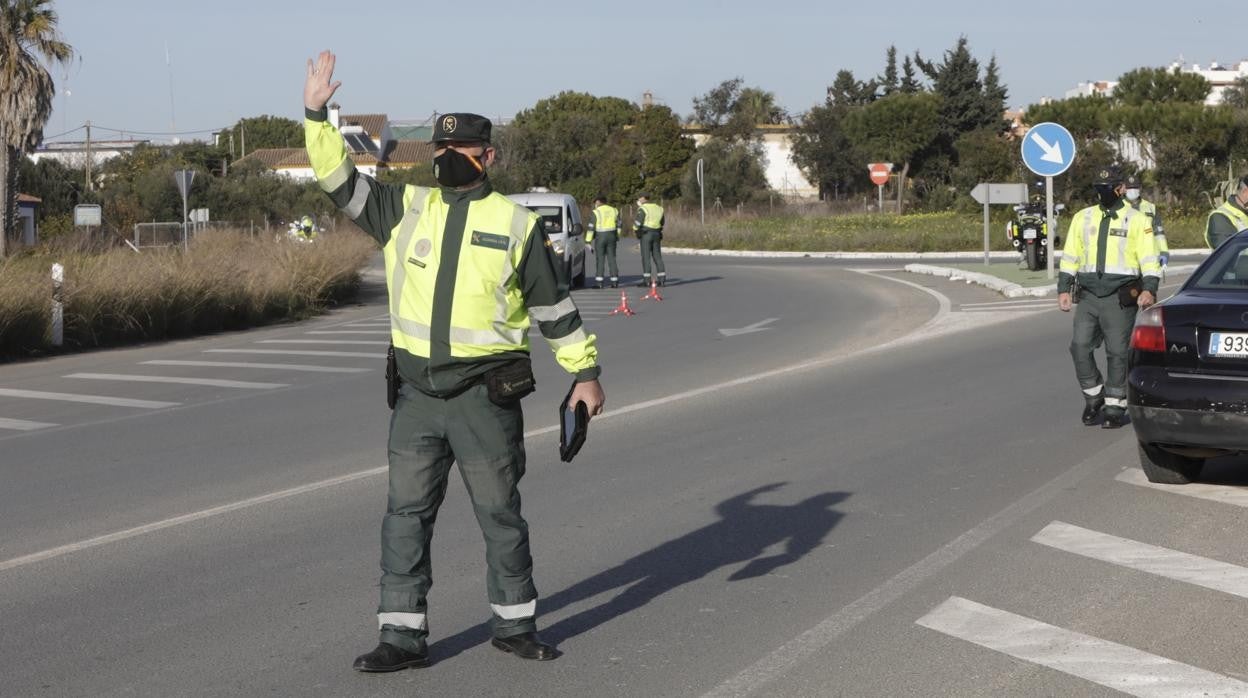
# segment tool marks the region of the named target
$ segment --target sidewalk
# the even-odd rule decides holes
[[[1019,254],[1014,251],[990,252],[990,265],[983,265],[983,252],[935,252],[919,253],[897,252],[802,252],[714,250],[685,248],[664,248],[664,254],[753,258],[812,258],[854,260],[922,260],[926,259],[955,260],[968,260],[936,265],[917,263],[907,264],[904,268],[907,272],[948,278],[954,281],[978,284],[999,292],[1007,298],[1048,296],[1056,293],[1056,265],[1061,257],[1060,250],[1054,257],[1055,268],[1054,279],[1049,279],[1047,270],[1033,272],[1018,269]],[[1210,251],[1202,248],[1170,250],[1171,257],[1194,257],[1203,259]],[[1193,272],[1198,264],[1171,264],[1167,269],[1168,275]]]

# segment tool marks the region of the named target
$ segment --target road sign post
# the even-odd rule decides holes
[[[984,265],[990,265],[990,229],[989,206],[993,204],[1004,204],[1011,205],[1025,202],[1027,194],[1025,184],[1019,183],[980,183],[969,192],[975,200],[983,205],[984,223]]]
[[[701,213],[701,222],[704,227],[705,223],[705,201],[704,178],[704,158],[699,158],[696,165],[696,170],[697,180],[700,191]]]
[[[890,174],[893,168],[893,163],[869,163],[868,168],[871,181],[877,185],[878,193],[878,210],[881,214],[883,210],[882,202],[883,200],[883,186],[888,182]]]
[[[188,203],[189,191],[195,175],[195,171],[189,170],[179,170],[174,172],[174,178],[182,198],[183,204],[183,212],[182,227],[184,251],[189,250],[188,227]]]
[[[1021,153],[1025,165],[1035,174],[1045,177],[1046,185],[1046,206],[1047,216],[1046,223],[1050,247],[1048,257],[1048,276],[1051,280],[1054,276],[1054,258],[1057,250],[1052,249],[1056,231],[1052,187],[1052,178],[1066,172],[1073,163],[1076,152],[1074,139],[1066,128],[1056,123],[1045,122],[1033,126],[1022,140]]]

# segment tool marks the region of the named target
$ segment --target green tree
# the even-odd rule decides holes
[[[865,82],[856,79],[850,70],[839,70],[835,77],[833,84],[827,88],[827,104],[840,107],[863,106],[875,100],[878,87],[874,80]]]
[[[932,145],[940,134],[940,117],[943,101],[939,95],[930,93],[906,94],[898,93],[851,112],[846,121],[846,131],[850,139],[860,150],[874,161],[885,161],[901,164],[898,192],[898,212],[902,211],[904,189],[913,159]]]
[[[971,201],[968,195],[971,189],[981,182],[1019,182],[1022,174],[1017,142],[1011,141],[994,129],[981,129],[964,134],[955,142],[958,164],[953,172],[952,183],[961,201]]]
[[[916,74],[914,64],[910,56],[906,56],[903,61],[902,71],[902,78],[899,87],[899,91],[906,94],[911,94],[922,91],[923,87]]]
[[[657,105],[642,110],[637,116],[633,127],[629,132],[624,151],[630,154],[632,172],[626,171],[611,191],[616,200],[630,200],[640,193],[647,193],[651,198],[670,199],[679,195],[681,187],[681,176],[695,149],[693,140],[682,132],[679,118],[667,106]]]
[[[681,186],[686,200],[696,204],[700,201],[701,191],[696,180],[696,160],[704,160],[705,197],[708,202],[718,201],[727,206],[767,199],[770,191],[762,164],[762,145],[752,141],[729,141],[721,139],[709,139],[698,147],[685,170]]]
[[[1193,73],[1181,73],[1177,67],[1172,70],[1161,68],[1137,68],[1122,74],[1114,91],[1113,97],[1116,102],[1128,105],[1140,105],[1150,103],[1177,102],[1203,103],[1211,88],[1208,82],[1203,76]]]
[[[601,172],[609,158],[608,144],[639,114],[638,108],[626,100],[614,97],[597,97],[587,94],[568,91],[539,101],[531,108],[520,112],[508,127],[503,151],[507,163],[501,172],[517,187],[545,186],[572,194],[582,201],[596,195]]]
[[[275,148],[291,148],[302,147],[304,143],[304,128],[302,124],[291,119],[269,115],[242,118],[231,127],[218,133],[218,146],[231,153],[232,159],[238,159],[255,150]]]
[[[897,69],[897,51],[895,45],[890,45],[886,54],[886,64],[884,72],[881,76],[876,79],[883,91],[883,96],[887,96],[900,90],[900,84]]]
[[[1248,76],[1244,76],[1236,79],[1230,86],[1226,87],[1222,93],[1222,103],[1227,106],[1237,109],[1248,109]]]
[[[944,53],[943,60],[938,63],[925,60],[916,52],[915,61],[924,74],[932,81],[932,90],[942,97],[940,117],[940,137],[949,147],[961,134],[988,127],[1000,127],[1004,110],[1005,90],[1000,85],[996,74],[995,59],[990,63],[993,86],[991,93],[985,90],[985,84],[980,75],[979,62],[971,55],[966,37],[960,37],[955,46]]]
[[[693,120],[708,131],[715,138],[731,140],[746,140],[754,138],[757,124],[783,124],[789,119],[786,113],[776,102],[774,94],[756,87],[743,87],[743,80],[739,77],[724,81],[703,95],[693,99],[694,112]]]
[[[791,137],[793,160],[810,182],[818,186],[821,199],[838,198],[842,195],[862,189],[867,181],[863,167],[866,158],[857,152],[845,132],[845,120],[850,108],[828,104],[812,107],[803,118],[795,134]]]
[[[4,149],[0,162],[0,257],[6,256],[8,235],[16,227],[17,209],[16,205],[18,161],[22,153],[32,150],[42,141],[43,129],[51,113],[55,89],[54,82],[43,62],[66,64],[73,58],[73,48],[61,39],[57,29],[58,17],[49,0],[0,0],[0,105],[0,144]]]

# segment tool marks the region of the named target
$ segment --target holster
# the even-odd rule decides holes
[[[387,398],[387,405],[392,410],[395,408],[400,390],[401,382],[398,371],[394,345],[390,345],[387,351],[385,376],[386,378]]]
[[[1118,294],[1119,305],[1124,308],[1133,307],[1138,304],[1138,296],[1143,292],[1142,279],[1136,279],[1118,288]]]
[[[1076,304],[1079,303],[1082,290],[1077,279],[1072,282],[1071,292],[1072,302]]]
[[[511,406],[526,396],[534,392],[536,384],[532,369],[531,360],[527,358],[520,358],[485,372],[484,377],[489,399],[497,405],[505,407]]]

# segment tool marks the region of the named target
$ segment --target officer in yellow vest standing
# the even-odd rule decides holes
[[[1100,419],[1103,428],[1118,428],[1126,424],[1128,351],[1137,310],[1154,304],[1159,283],[1160,269],[1148,216],[1123,203],[1124,181],[1115,168],[1100,171],[1095,186],[1099,204],[1080,210],[1072,218],[1065,241],[1058,282],[1058,303],[1061,311],[1070,311],[1074,302],[1078,302],[1070,349],[1085,403],[1081,419],[1085,425],[1092,426]],[[1096,363],[1094,350],[1103,341],[1106,348],[1106,369],[1104,378]]]
[[[1169,255],[1168,242],[1165,233],[1162,218],[1156,206],[1153,202],[1143,199],[1141,193],[1141,182],[1139,176],[1134,174],[1128,176],[1125,181],[1125,197],[1127,204],[1149,217],[1153,233],[1154,242],[1158,253],[1160,266],[1164,269],[1168,265]]]
[[[1238,182],[1236,193],[1228,197],[1226,201],[1208,214],[1205,236],[1207,246],[1211,249],[1215,249],[1223,242],[1242,230],[1248,228],[1248,175],[1244,175]]]
[[[486,542],[487,584],[494,647],[526,659],[549,660],[558,652],[536,634],[536,598],[528,533],[517,485],[525,470],[521,398],[533,389],[528,337],[531,317],[552,347],[560,365],[576,378],[571,403],[584,402],[592,416],[601,413],[605,397],[599,384],[595,336],[587,334],[536,215],[493,191],[486,173],[495,158],[489,120],[474,114],[445,114],[436,121],[433,135],[435,188],[382,184],[356,170],[339,132],[327,120],[326,104],[341,83],[332,81],[336,57],[327,50],[308,63],[304,93],[306,148],[320,186],[346,215],[383,245],[388,282],[391,334],[401,386],[390,422],[388,504],[381,531],[380,645],[355,660],[353,669],[368,672],[385,672],[429,664],[426,596],[431,586],[430,544],[436,515],[445,494],[451,464],[457,462]]]
[[[600,289],[604,287],[604,272],[609,268],[611,288],[619,288],[619,277],[616,253],[618,241],[620,214],[618,209],[606,203],[605,197],[601,196],[595,197],[587,239],[592,242],[596,263],[595,287]]]
[[[655,274],[653,280],[660,286],[665,286],[666,274],[661,254],[661,245],[664,211],[658,204],[650,203],[645,193],[638,195],[637,203],[638,209],[635,220],[635,232],[640,239],[643,271],[643,280],[636,285],[640,287],[650,286],[652,281],[652,266]]]

